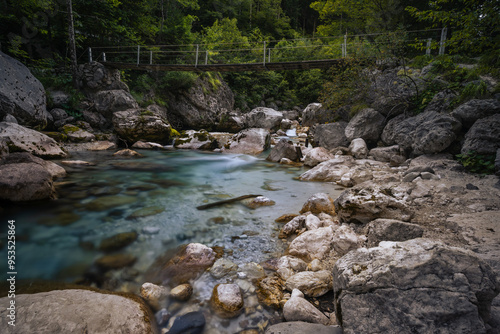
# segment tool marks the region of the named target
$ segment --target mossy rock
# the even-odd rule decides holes
[[[42,132],[42,133],[55,140],[59,142],[66,142],[68,141],[68,137],[66,134],[59,132]]]
[[[73,125],[67,124],[65,125],[64,125],[62,129],[62,133],[66,135],[69,134],[77,132],[82,130],[78,127]]]
[[[116,207],[130,204],[136,202],[137,198],[130,196],[104,196],[93,200],[86,205],[86,209],[90,211],[104,211]]]
[[[102,240],[99,247],[99,250],[107,252],[118,250],[124,248],[132,243],[136,240],[138,236],[137,232],[133,231],[129,232],[120,233],[108,238]]]
[[[137,210],[132,213],[127,219],[135,219],[143,217],[152,216],[160,213],[166,210],[162,207],[156,206],[151,206],[153,207],[148,207]]]

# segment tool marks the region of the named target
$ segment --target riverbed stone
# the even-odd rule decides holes
[[[405,241],[422,237],[424,230],[421,226],[393,219],[377,219],[372,221],[366,226],[367,244],[368,247],[373,247],[378,245],[382,241]]]
[[[264,129],[260,128],[252,128],[243,130],[233,136],[226,145],[225,144],[221,152],[230,153],[256,155],[261,153],[270,147],[270,134],[269,130]]]
[[[256,291],[259,302],[270,307],[277,309],[281,309],[283,305],[282,301],[284,297],[283,289],[284,281],[277,275],[273,275],[262,279],[257,281],[256,285],[257,289]]]
[[[214,278],[218,279],[227,276],[236,274],[236,273],[238,269],[238,265],[231,261],[225,258],[221,258],[217,260],[216,260],[211,269],[210,268],[210,273]]]
[[[284,304],[283,310],[283,315],[287,321],[302,321],[312,323],[316,323],[324,325],[329,325],[331,320],[327,317],[309,302],[304,298],[304,294],[298,289],[293,289],[291,298]]]
[[[93,333],[97,334],[114,333],[144,333],[159,334],[154,317],[145,304],[137,299],[133,299],[111,294],[100,293],[87,290],[73,289],[75,290],[61,290],[32,294],[16,294],[16,327],[8,326],[8,311],[6,307],[0,310],[0,326],[8,333],[40,333],[44,334],[61,333]],[[6,297],[0,299],[1,305],[7,305],[10,300]]]
[[[310,150],[305,154],[304,159],[304,164],[305,166],[314,167],[321,163],[335,158],[336,157],[325,148],[323,147],[317,147]]]
[[[288,291],[292,291],[296,289],[300,290],[303,294],[309,297],[318,297],[322,296],[332,289],[333,285],[332,279],[332,275],[330,271],[324,270],[314,272],[312,271],[305,271],[299,272],[293,275],[286,280],[285,286]]]
[[[218,284],[214,287],[211,299],[211,305],[213,309],[220,317],[225,318],[232,318],[238,315],[242,311],[244,304],[243,296],[240,287],[236,284],[225,283],[227,284]]]
[[[272,200],[264,196],[260,196],[252,198],[243,200],[242,203],[246,206],[251,209],[256,209],[263,206],[271,206],[275,205],[275,201]]]
[[[188,333],[193,334],[202,334],[206,323],[205,317],[201,311],[193,311],[180,316],[175,318],[172,326],[168,332],[168,334],[184,334]]]
[[[342,321],[344,333],[368,333],[379,332],[390,333],[428,332],[453,333],[486,333],[485,323],[488,318],[491,301],[500,291],[500,283],[492,268],[474,253],[460,248],[448,246],[441,242],[427,239],[415,239],[402,242],[381,242],[377,248],[361,248],[347,254],[336,262],[333,272],[333,282],[337,315]]]
[[[146,207],[135,211],[128,216],[127,219],[137,219],[139,218],[151,216],[159,214],[165,211],[165,208],[161,206],[153,206],[149,207]],[[152,188],[155,189],[156,187]],[[140,189],[135,189],[138,190]]]
[[[127,196],[114,195],[110,196],[103,196],[95,199],[89,202],[86,206],[87,210],[92,211],[105,211],[115,207],[126,205],[136,202],[138,198],[131,196]]]
[[[281,159],[286,158],[292,161],[297,161],[298,157],[296,149],[292,142],[285,138],[281,138],[278,142],[271,150],[269,155],[266,160],[274,162],[280,162]]]
[[[193,292],[193,287],[189,284],[185,283],[187,284],[182,284],[175,287],[170,291],[170,296],[175,299],[181,301],[186,301],[192,296]]]
[[[147,282],[142,285],[140,291],[141,296],[155,312],[163,308],[166,304],[167,299],[169,294],[169,289],[165,287],[156,285],[152,283]]]
[[[129,149],[123,149],[114,153],[113,156],[122,157],[141,157],[144,156],[136,151]]]
[[[128,254],[113,254],[109,255],[106,255],[99,258],[95,261],[96,265],[104,270],[118,269],[129,266],[133,265],[137,259],[134,255]]]
[[[310,212],[314,214],[326,213],[329,214],[335,214],[335,208],[333,199],[327,194],[323,193],[316,193],[307,199],[299,213]]]
[[[137,240],[138,234],[134,230],[130,232],[125,232],[116,234],[110,237],[106,238],[102,240],[99,246],[99,250],[105,252],[109,252],[118,250],[124,248],[132,243]]]

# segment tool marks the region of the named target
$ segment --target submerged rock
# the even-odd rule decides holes
[[[124,248],[132,243],[136,240],[138,236],[137,232],[133,231],[129,232],[120,233],[108,238],[102,240],[99,246],[99,250],[107,252],[118,250]]]
[[[186,301],[190,298],[193,293],[193,287],[189,284],[182,284],[173,288],[170,292],[170,296],[175,299],[181,301]]]
[[[205,317],[204,317],[203,313],[198,311],[199,312],[190,312],[176,318],[175,319],[172,326],[168,332],[168,334],[184,334],[188,333],[193,334],[202,334],[206,323]]]
[[[130,196],[121,196],[117,195],[115,196],[103,196],[93,200],[89,202],[86,206],[87,210],[92,211],[103,211],[108,210],[115,207],[126,205],[136,202],[137,198]]]
[[[220,316],[224,318],[232,318],[238,315],[242,311],[244,304],[242,293],[240,287],[236,284],[219,284],[214,287],[211,299],[211,305],[214,311]]]
[[[145,283],[141,286],[140,293],[141,297],[144,299],[153,310],[153,311],[157,311],[164,307],[169,294],[169,289],[165,287],[160,286],[150,283]]]
[[[112,255],[106,255],[100,258],[95,261],[96,265],[104,270],[117,269],[133,265],[136,262],[137,258],[130,254],[114,254]]]

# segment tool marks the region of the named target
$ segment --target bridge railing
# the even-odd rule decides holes
[[[445,30],[435,29],[429,30],[409,32],[399,32],[379,34],[351,35],[269,41],[256,43],[234,44],[230,43],[222,44],[159,45],[100,47],[89,48],[89,60],[119,64],[156,65],[190,65],[237,64],[276,63],[336,59],[352,56],[386,57],[390,54],[402,53],[407,54],[428,54],[439,48],[439,54],[444,53]]]

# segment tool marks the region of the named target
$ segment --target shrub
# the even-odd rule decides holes
[[[493,174],[495,169],[494,163],[495,161],[495,154],[487,155],[479,154],[473,151],[470,151],[464,154],[457,154],[456,157],[457,159],[469,172],[483,174]]]

